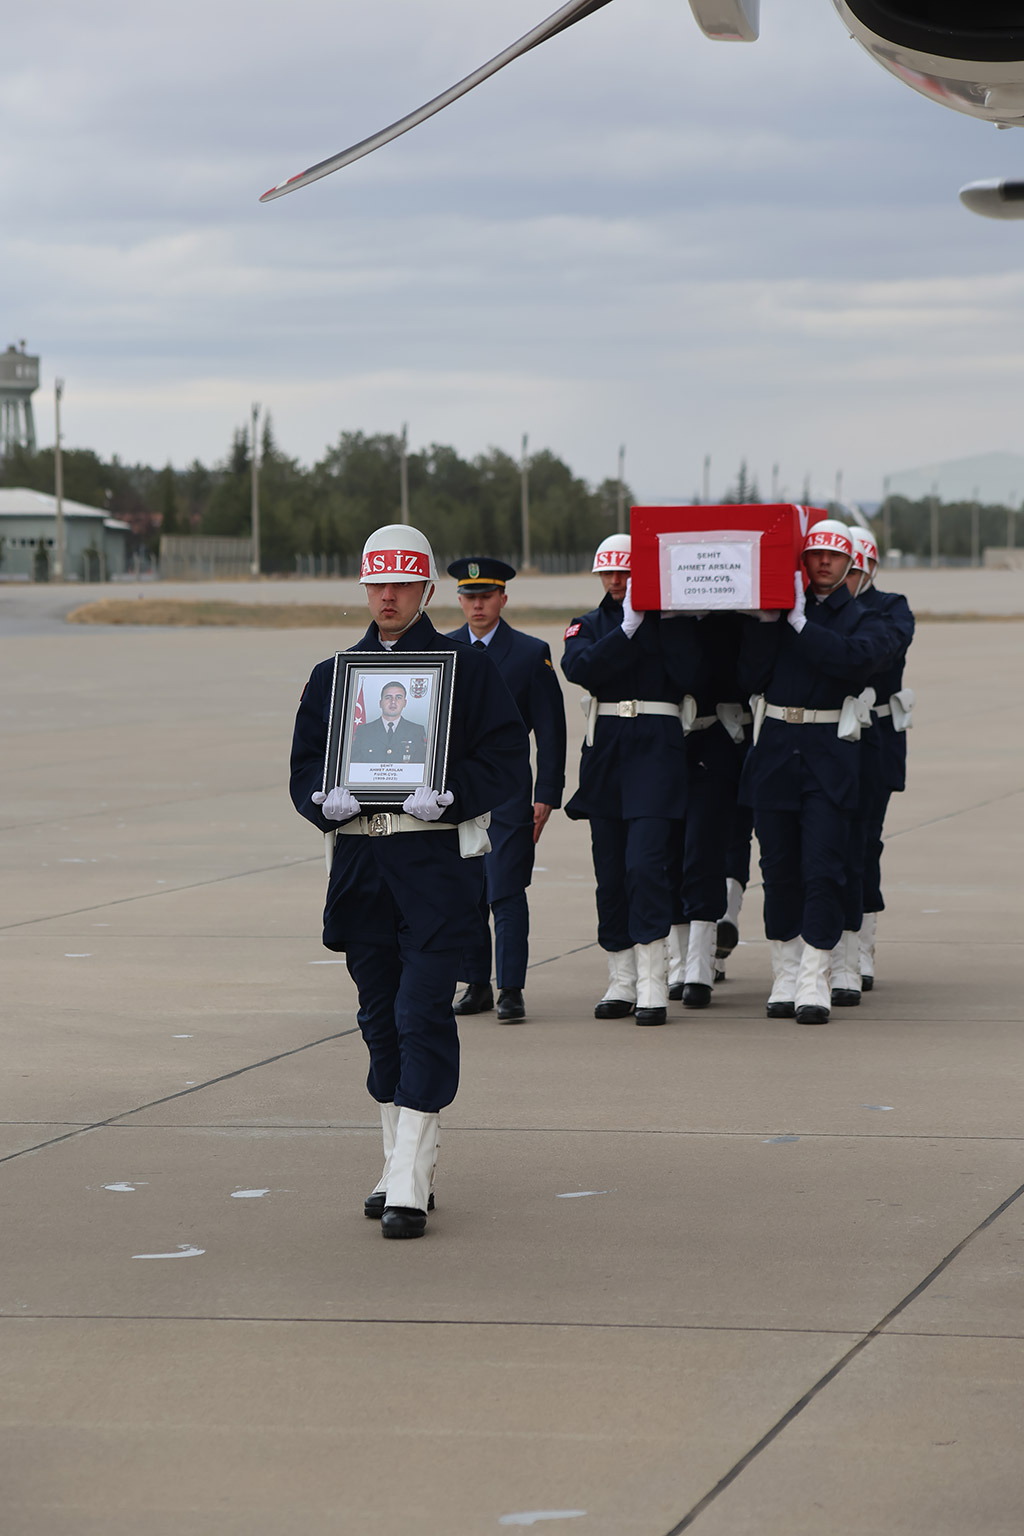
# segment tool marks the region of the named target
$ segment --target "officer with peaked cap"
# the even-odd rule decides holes
[[[891,793],[904,791],[906,783],[907,734],[914,702],[913,690],[904,687],[903,678],[907,653],[914,636],[915,621],[908,603],[901,594],[878,590],[873,583],[878,563],[878,546],[870,532],[856,527],[852,532],[857,569],[849,574],[846,581],[857,601],[880,615],[889,628],[892,647],[886,666],[870,678],[869,685],[874,691],[873,727],[865,736],[862,757],[861,815],[863,835],[861,922],[859,932],[844,931],[842,964],[847,987],[870,991],[874,984],[877,917],[884,908],[880,868],[883,826]]]
[[[529,771],[528,737],[510,693],[486,658],[461,646],[456,659],[445,792],[420,787],[406,798],[400,814],[364,815],[357,799],[342,787],[322,792],[334,669],[333,657],[314,668],[299,705],[292,748],[290,793],[297,810],[324,833],[338,832],[325,905],[323,939],[326,948],[343,953],[359,995],[358,1023],[371,1058],[367,1088],[380,1107],[385,1158],[382,1178],[364,1204],[366,1216],[379,1216],[384,1237],[413,1238],[424,1233],[436,1157],[440,1110],[452,1102],[458,1086],[459,1044],[452,1004],[463,949],[478,938],[483,869],[480,857],[462,857],[462,824],[468,834],[478,830],[477,819],[514,796]],[[373,533],[364,546],[361,576],[373,622],[352,650],[381,659],[393,652],[397,671],[404,653],[451,651],[451,642],[436,632],[425,612],[437,577],[428,540],[415,528],[392,524]]]
[[[867,713],[858,696],[889,654],[889,637],[880,618],[854,600],[844,583],[854,552],[848,528],[833,519],[814,524],[805,539],[800,570],[796,573],[794,605],[783,621],[764,626],[748,622],[740,667],[751,693],[761,695],[755,707],[754,740],[744,766],[740,797],[753,807],[764,881],[765,931],[772,957],[773,985],[766,1009],[769,1017],[795,1017],[800,1024],[823,1024],[830,1016],[830,969],[832,952],[844,928],[845,876],[851,821],[857,809],[860,786],[860,732]]]
[[[485,856],[484,939],[464,952],[462,975],[468,985],[454,1006],[457,1016],[485,1012],[493,1008],[489,915],[494,919],[494,950],[498,990],[497,1017],[500,1023],[515,1023],[525,1018],[524,989],[528,962],[529,913],[526,892],[531,880],[536,844],[551,813],[561,805],[566,755],[566,725],[563,699],[547,643],[512,628],[501,615],[507,601],[506,584],[516,576],[514,566],[483,556],[459,559],[448,566],[448,573],[458,581],[458,599],[467,622],[450,636],[486,653],[498,668],[536,745],[537,777],[534,786],[529,769],[515,798],[492,810],[489,832],[491,851]]]
[[[595,1008],[595,1018],[621,1018],[635,1011],[636,1024],[662,1025],[668,1017],[667,941],[673,918],[673,894],[669,870],[669,851],[674,825],[685,817],[687,789],[686,755],[682,721],[683,703],[699,672],[700,654],[696,619],[633,610],[629,585],[631,550],[628,535],[611,535],[598,547],[593,567],[606,589],[600,607],[572,621],[566,631],[562,668],[567,678],[589,692],[588,727],[581,758],[578,790],[565,807],[570,819],[589,819],[597,888],[598,942],[608,955],[609,986]]]

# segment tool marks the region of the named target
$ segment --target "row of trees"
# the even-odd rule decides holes
[[[265,572],[292,572],[297,554],[352,560],[373,528],[399,519],[400,437],[347,432],[309,469],[280,450],[268,417],[263,428],[260,461],[261,549]],[[211,468],[197,460],[183,470],[124,464],[116,457],[106,462],[89,449],[63,450],[64,495],[132,522],[140,545],[155,553],[161,533],[245,536],[250,532],[251,450],[247,432],[238,430],[223,461]],[[519,550],[521,538],[521,480],[518,460],[496,448],[468,461],[450,447],[435,445],[407,457],[411,519],[443,554],[485,550],[507,554]],[[593,490],[553,453],[545,449],[529,459],[531,542],[535,555],[572,554],[591,549],[617,525],[618,482],[609,478]],[[970,559],[975,533],[979,548],[1013,542],[1013,518],[1004,507],[942,504],[939,520],[939,548],[943,558]],[[891,497],[874,526],[889,525],[891,546],[926,560],[932,552],[933,502]],[[0,462],[0,484],[53,492],[54,450],[30,454],[16,446]],[[722,502],[760,502],[760,491],[744,459]],[[626,508],[633,498],[628,486],[624,490]],[[802,501],[813,500],[805,484]]]
[[[346,431],[311,469],[281,451],[268,418],[263,429],[259,468],[262,567],[268,572],[293,570],[296,554],[349,558],[359,555],[366,536],[383,523],[399,520],[401,438]],[[238,430],[226,458],[211,470],[197,460],[184,470],[105,462],[90,450],[63,450],[64,493],[68,498],[101,507],[142,527],[151,513],[148,546],[154,549],[161,533],[245,536],[250,532],[251,448],[247,432]],[[467,461],[452,447],[436,445],[407,456],[410,517],[440,551],[516,551],[521,541],[521,468],[517,460],[496,448]],[[531,542],[535,554],[567,554],[593,547],[617,526],[618,481],[609,479],[593,490],[553,453],[546,449],[531,456],[529,463]],[[0,465],[0,484],[53,491],[53,449],[32,455],[15,448]],[[632,494],[625,488],[627,509]]]

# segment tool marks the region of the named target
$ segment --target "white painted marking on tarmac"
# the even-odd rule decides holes
[[[582,1191],[570,1192],[558,1194],[556,1197],[562,1199],[569,1199],[582,1198],[610,1193],[612,1191],[606,1190],[586,1190]]]
[[[65,958],[87,958],[91,957],[91,952],[79,953],[71,953],[65,952]]]
[[[272,1191],[268,1188],[260,1189],[241,1189],[232,1192],[231,1198],[240,1199],[252,1199],[261,1198]]]
[[[941,913],[942,909],[921,909],[923,915],[935,915]]]
[[[97,862],[97,859],[91,859],[75,857],[65,857],[58,860],[59,863],[82,864],[90,862]]]
[[[763,1139],[763,1144],[785,1144],[798,1142],[800,1138],[794,1135],[783,1135]]]
[[[544,873],[549,872],[548,867],[542,866],[534,866],[535,872],[540,873]]]
[[[148,1181],[135,1181],[131,1182],[125,1181],[103,1185],[103,1189],[115,1192],[134,1192],[137,1188],[148,1184]]]
[[[158,1253],[148,1253],[131,1255],[133,1259],[174,1259],[185,1258],[203,1255],[206,1250],[189,1244],[178,1245],[178,1251]]]
[[[540,1510],[509,1514],[499,1518],[499,1525],[507,1526],[529,1527],[544,1521],[564,1520],[585,1517],[588,1512],[584,1510]]]
[[[883,1111],[892,1111],[895,1106],[879,1105],[863,1104],[862,1107],[868,1110]]]
[[[325,965],[341,965],[345,964],[345,961],[340,959],[332,959],[328,960],[319,960],[307,962],[310,965],[318,966]]]
[[[195,1037],[191,1034],[176,1034],[171,1037],[177,1039],[190,1039]]]

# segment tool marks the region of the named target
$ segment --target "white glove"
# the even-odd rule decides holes
[[[803,576],[801,570],[796,570],[794,577],[794,604],[788,615],[788,623],[798,634],[802,631],[807,622],[805,610],[806,602],[806,596],[803,583]]]
[[[320,791],[315,792],[310,799],[321,808],[324,816],[328,819],[340,822],[348,820],[359,814],[362,810],[360,803],[346,788],[336,787],[326,795]]]
[[[627,582],[625,594],[623,600],[623,615],[621,627],[627,638],[632,638],[640,627],[644,617],[643,612],[638,612],[633,608],[631,598],[631,577]]]
[[[403,811],[425,822],[433,822],[439,820],[443,812],[453,803],[454,795],[450,791],[439,795],[436,791],[429,787],[421,786],[408,796],[402,806]]]

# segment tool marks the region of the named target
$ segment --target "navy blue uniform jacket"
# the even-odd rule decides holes
[[[872,675],[869,682],[875,690],[877,704],[888,704],[892,694],[902,690],[905,659],[915,631],[914,616],[902,594],[879,591],[870,586],[856,600],[880,616],[888,627],[891,648],[889,660],[881,671]],[[874,725],[865,737],[864,769],[874,782],[889,791],[904,791],[906,781],[907,735],[895,730],[891,717],[875,717]]]
[[[621,629],[622,605],[607,595],[597,609],[572,621],[566,632],[562,669],[566,677],[603,703],[630,699],[676,703],[698,687],[701,669],[698,621],[688,618],[661,619],[659,613],[647,612],[637,633],[628,639]],[[686,754],[681,722],[666,716],[652,715],[626,719],[603,717],[597,719],[593,746],[583,745],[578,790],[565,807],[571,819],[598,817],[629,819],[644,817],[683,819],[686,809]]]
[[[891,641],[881,617],[852,597],[844,584],[820,603],[808,592],[805,628],[798,634],[782,615],[773,625],[748,620],[740,657],[741,681],[750,693],[764,693],[768,704],[838,711],[847,695],[858,695],[891,654]],[[758,742],[748,752],[741,781],[740,800],[756,809],[799,810],[806,768],[832,802],[848,812],[857,809],[860,778],[860,743],[839,739],[836,724],[793,724],[768,718],[764,721]]]
[[[492,850],[484,859],[487,902],[492,902],[522,891],[530,884],[534,859],[533,801],[560,808],[565,777],[566,731],[564,702],[547,643],[517,630],[501,619],[485,653],[496,666],[514,699],[527,730],[535,733],[537,774],[534,788],[529,767],[516,795],[493,810],[489,832]],[[449,636],[472,647],[473,636],[467,623]]]
[[[425,950],[462,948],[479,940],[482,859],[461,859],[457,832],[403,832],[383,837],[339,834],[327,892],[323,940],[326,947],[339,952],[356,943],[395,944],[395,906],[407,924],[414,944]],[[529,772],[529,739],[510,693],[484,655],[458,646],[446,782],[455,799],[441,819],[452,824],[478,816],[511,798]],[[290,793],[297,810],[324,833],[336,829],[310,798],[322,785],[334,665],[333,657],[315,666],[300,702],[292,745]],[[453,649],[424,614],[399,640],[392,653]],[[351,651],[385,653],[374,623]]]

